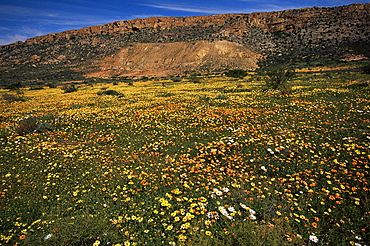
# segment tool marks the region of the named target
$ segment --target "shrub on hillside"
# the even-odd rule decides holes
[[[362,68],[362,72],[365,74],[370,74],[370,65],[367,65]]]
[[[55,83],[54,82],[51,82],[46,84],[49,88],[56,88],[57,87]]]
[[[362,82],[358,82],[347,86],[348,89],[359,89],[357,90],[365,89],[369,89],[370,87],[370,81],[360,81]]]
[[[15,82],[13,83],[6,86],[5,85],[5,89],[14,90],[18,90],[23,87],[22,83],[20,82]]]

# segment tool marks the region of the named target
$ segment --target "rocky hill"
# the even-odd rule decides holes
[[[370,56],[370,3],[366,4],[355,4],[331,8],[307,8],[265,13],[235,14],[189,17],[156,17],[123,21],[46,35],[29,39],[24,42],[18,42],[0,47],[0,83],[4,85],[16,81],[72,80],[87,77],[137,76],[162,76],[198,72],[202,73],[219,72],[235,69],[254,70],[257,66],[258,61],[265,59],[272,62],[310,62],[319,59],[341,59],[355,57],[365,58]]]

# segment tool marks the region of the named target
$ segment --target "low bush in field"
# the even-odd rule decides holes
[[[244,70],[238,69],[234,69],[236,70],[231,70],[225,73],[225,75],[229,77],[240,78],[245,78],[243,77],[247,76],[248,72]]]
[[[27,118],[20,121],[15,131],[19,135],[24,135],[36,132],[41,133],[49,131],[51,131],[55,128],[51,125],[52,124],[39,122],[39,120],[33,117],[29,117],[31,118]]]
[[[26,100],[22,97],[21,96],[9,93],[6,93],[2,95],[2,99],[8,102],[23,101],[24,101]]]
[[[67,85],[62,87],[62,89],[64,92],[65,93],[69,93],[76,92],[78,90],[75,85],[71,84],[72,85]]]
[[[104,90],[99,92],[98,91],[97,95],[106,95],[119,96],[123,96],[123,94],[118,92],[114,90]]]
[[[292,92],[292,88],[291,84],[289,84],[292,79],[294,78],[295,74],[294,72],[290,70],[283,67],[276,67],[268,70],[262,71],[262,75],[266,76],[267,79],[265,81],[267,87],[274,90],[278,90],[282,92],[281,93],[285,94],[289,94]]]

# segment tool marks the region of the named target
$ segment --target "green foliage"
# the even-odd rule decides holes
[[[370,64],[366,65],[363,67],[362,68],[363,73],[366,74],[370,74]]]
[[[23,101],[24,101],[26,100],[22,97],[21,96],[9,93],[6,93],[2,95],[2,99],[8,102]]]
[[[243,246],[247,245],[254,246],[262,246],[264,245],[273,246],[294,245],[294,242],[287,242],[286,237],[285,230],[290,230],[288,223],[278,222],[278,226],[272,225],[273,224],[258,225],[250,220],[245,221],[241,221],[231,222],[226,223],[226,233],[220,234],[216,236],[207,236],[206,233],[202,233],[191,242],[184,244],[190,246],[207,246],[211,245],[218,246]],[[213,228],[208,232],[211,232]]]
[[[73,84],[69,85],[67,85],[62,87],[62,90],[65,92],[63,93],[67,93],[76,92],[77,90],[76,86]]]
[[[54,128],[51,124],[44,122],[42,123],[38,123],[37,127],[36,127],[35,131],[39,133],[45,133],[43,132],[53,131],[54,129]]]
[[[54,129],[54,128],[51,124],[44,122],[38,122],[40,121],[36,118],[34,117],[30,117],[20,121],[15,131],[18,135],[26,135],[35,132],[42,133],[55,130]]]
[[[197,75],[199,74],[192,74],[189,79],[191,82],[196,83],[201,83],[202,82],[202,78]]]
[[[174,82],[181,82],[182,78],[181,76],[173,76],[175,77],[171,77],[171,80]]]
[[[231,70],[225,73],[226,76],[236,78],[244,78],[248,73],[247,71],[239,69],[233,69],[235,70]]]
[[[369,90],[370,88],[370,82],[368,81],[363,81],[365,82],[360,82],[352,84],[347,86],[348,89],[366,90]]]
[[[229,97],[225,95],[221,94],[217,96],[216,95],[215,99],[224,100],[230,99],[229,98]]]
[[[15,82],[8,85],[4,86],[5,89],[14,90],[18,90],[23,87],[23,84],[22,83],[18,81],[19,82]]]
[[[37,86],[32,86],[28,89],[31,90],[40,90],[44,89],[44,87],[40,85],[35,85]]]
[[[25,135],[36,131],[37,127],[37,123],[38,123],[36,118],[30,117],[31,118],[27,118],[20,121],[17,128],[15,130],[18,135]]]
[[[104,90],[102,91],[97,93],[97,95],[104,95],[119,96],[123,96],[123,94],[118,92],[114,90]]]
[[[259,73],[266,77],[266,81],[265,82],[266,86],[270,89],[277,90],[281,91],[281,93],[286,94],[290,94],[292,89],[290,84],[289,83],[295,76],[295,72],[291,70],[287,69],[283,67],[275,67],[267,70],[263,70],[263,71]]]
[[[50,82],[46,84],[49,88],[56,88],[57,86],[55,82]]]

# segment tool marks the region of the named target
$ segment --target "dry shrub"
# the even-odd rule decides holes
[[[27,118],[23,120],[20,121],[18,126],[16,129],[16,133],[19,135],[24,135],[35,132],[42,133],[49,131],[53,131],[55,129],[54,128],[51,124],[47,123],[39,123],[39,122],[36,118],[30,117],[32,118]]]
[[[8,102],[20,101],[24,101],[26,100],[22,97],[14,94],[6,93],[2,95],[3,100],[7,101]]]
[[[25,119],[20,121],[18,126],[16,129],[16,133],[19,135],[23,135],[28,134],[34,132],[37,128],[37,122],[36,118],[27,118]]]

